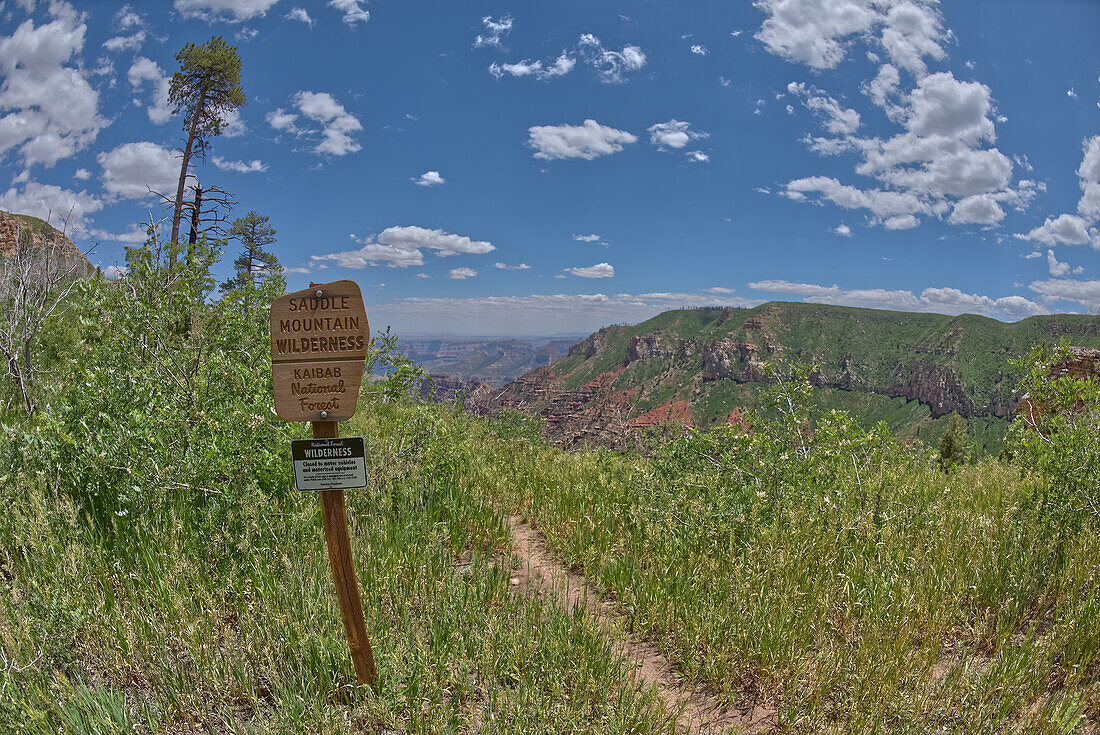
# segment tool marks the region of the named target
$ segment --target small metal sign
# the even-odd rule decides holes
[[[295,486],[299,491],[323,491],[362,488],[366,486],[366,470],[364,441],[362,437],[342,437],[338,438],[297,440],[292,441],[292,452]]]

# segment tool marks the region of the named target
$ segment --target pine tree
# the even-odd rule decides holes
[[[967,422],[957,413],[952,413],[945,431],[939,442],[939,461],[941,468],[946,472],[959,465],[964,464],[969,460],[971,452],[971,444],[969,436],[969,428]]]
[[[240,254],[234,261],[235,276],[221,284],[221,289],[227,291],[255,285],[258,280],[266,276],[280,273],[282,269],[276,256],[266,249],[276,241],[276,231],[269,223],[269,217],[251,210],[247,215],[234,221],[229,232],[229,238],[238,241],[241,246]]]
[[[175,55],[181,66],[170,81],[169,100],[175,114],[183,113],[183,126],[187,135],[182,157],[180,174],[173,204],[171,243],[178,243],[187,177],[193,155],[204,156],[210,138],[221,134],[228,114],[247,103],[240,83],[241,63],[235,47],[229,45],[219,36],[214,36],[201,47],[189,42]]]

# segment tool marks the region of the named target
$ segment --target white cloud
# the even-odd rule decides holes
[[[114,17],[114,27],[119,31],[127,31],[136,28],[144,28],[146,24],[144,17],[139,13],[134,11],[131,5],[127,4],[118,10]]]
[[[841,224],[832,230],[836,234],[843,237],[851,237],[851,230],[849,226],[845,224]]]
[[[286,20],[291,20],[303,23],[307,25],[311,28],[315,25],[316,21],[309,15],[308,11],[300,7],[294,7],[284,16]]]
[[[74,178],[80,180],[87,180],[91,177],[91,173],[87,169],[79,168],[74,173]]]
[[[125,50],[134,51],[139,50],[146,40],[146,32],[142,29],[132,34],[115,36],[109,39],[102,44],[108,51],[117,52]]]
[[[229,109],[222,114],[222,135],[229,138],[238,137],[246,133],[248,130],[247,126],[240,117],[240,113],[238,109]]]
[[[706,47],[702,45],[698,44],[694,44],[690,47],[691,53],[704,56],[709,53]]]
[[[881,18],[863,2],[856,0],[758,0],[755,5],[768,15],[756,37],[773,53],[790,61],[804,63],[815,69],[835,68],[845,56],[847,39],[854,35],[865,33]]]
[[[129,269],[125,266],[111,265],[102,269],[102,273],[105,278],[112,280],[123,277],[128,273]]]
[[[954,288],[925,288],[919,296],[908,290],[872,289],[842,289],[835,285],[827,286],[778,280],[765,280],[745,284],[750,288],[763,291],[802,296],[804,301],[812,303],[824,303],[869,308],[952,314],[973,313],[999,318],[1017,319],[1048,312],[1042,306],[1019,296],[1008,296],[995,299],[977,294],[969,294]]]
[[[1073,268],[1069,263],[1058,261],[1053,250],[1047,250],[1047,259],[1049,274],[1054,277],[1061,277],[1072,274],[1078,274],[1084,271],[1082,267]]]
[[[343,22],[353,29],[361,22],[365,23],[369,21],[370,16],[369,12],[361,7],[363,0],[329,0],[329,6],[334,8],[343,14]]]
[[[1100,280],[1094,280],[1082,281],[1070,279],[1051,279],[1033,282],[1028,286],[1049,301],[1067,301],[1079,303],[1092,313],[1100,313]]]
[[[1078,205],[1079,214],[1092,220],[1100,219],[1100,134],[1085,140],[1083,144],[1084,153],[1082,162],[1077,172],[1083,193]]]
[[[428,187],[445,184],[445,180],[438,171],[430,170],[417,177],[413,177],[409,179],[419,186]]]
[[[474,43],[474,47],[484,47],[491,46],[500,48],[502,38],[510,32],[513,24],[513,19],[507,15],[495,20],[489,16],[482,17],[482,23],[486,30],[486,34],[477,36]]]
[[[853,135],[858,129],[862,120],[856,110],[843,107],[833,98],[801,83],[790,83],[787,88],[789,93],[803,98],[803,104],[823,121],[827,131],[834,135]]]
[[[451,269],[448,274],[448,278],[459,280],[463,280],[477,276],[477,271],[471,268],[465,267],[458,267],[460,268]]]
[[[825,199],[846,209],[868,209],[875,217],[875,222],[880,223],[890,217],[928,213],[928,207],[914,194],[880,190],[861,190],[855,187],[843,185],[834,178],[817,176],[794,180],[788,183],[784,195],[796,201],[806,200],[806,193],[818,193]]]
[[[934,0],[757,0],[756,5],[768,16],[755,36],[770,52],[793,62],[802,63],[819,70],[835,68],[846,56],[848,47],[855,38],[864,38],[881,46],[895,65],[919,77],[925,73],[924,57],[942,58],[946,55],[941,45],[947,38]]]
[[[1078,99],[1078,94],[1074,88],[1070,88],[1066,93],[1067,97],[1074,99]]]
[[[249,161],[242,161],[228,160],[220,156],[215,155],[212,160],[216,167],[223,171],[232,171],[240,173],[250,173],[263,172],[267,170],[268,166],[260,160],[256,159]]]
[[[111,151],[98,154],[97,160],[103,169],[103,187],[112,197],[125,199],[174,194],[180,171],[178,152],[167,149],[149,141],[122,144]]]
[[[1022,237],[1040,242],[1049,246],[1060,244],[1074,245],[1089,244],[1092,239],[1088,227],[1087,221],[1075,215],[1067,214],[1062,214],[1055,218],[1047,218],[1043,225],[1035,228]]]
[[[171,118],[171,111],[168,99],[170,83],[170,78],[157,63],[145,57],[136,57],[128,70],[127,77],[132,89],[139,92],[147,81],[152,83],[151,103],[146,108],[149,119],[154,123],[163,124]]]
[[[595,243],[600,244],[607,245],[607,243],[603,242],[601,236],[594,234],[581,235],[575,233],[572,237],[573,240],[579,242]]]
[[[605,262],[587,267],[576,267],[563,269],[563,272],[569,273],[578,277],[591,279],[602,278],[610,278],[614,276],[614,268],[609,264]]]
[[[886,218],[883,222],[884,228],[888,230],[902,230],[913,229],[919,225],[919,220],[911,213],[906,215],[898,215]]]
[[[559,57],[551,64],[544,66],[542,62],[537,60],[533,61],[525,60],[519,62],[501,64],[494,61],[489,67],[489,73],[499,80],[506,74],[516,77],[532,76],[541,80],[545,80],[566,75],[574,69],[576,61],[564,50]]]
[[[76,192],[51,185],[30,181],[25,184],[22,189],[10,188],[0,196],[0,210],[34,216],[69,234],[82,234],[87,232],[88,227],[87,216],[103,208],[103,203],[100,199],[84,191]]]
[[[277,131],[295,133],[299,132],[296,123],[298,119],[298,115],[287,111],[281,108],[280,108],[266,114],[265,118],[269,125]]]
[[[494,264],[494,268],[505,270],[527,270],[531,268],[527,263],[521,263],[517,265],[510,265],[500,262]]]
[[[496,249],[490,242],[472,240],[468,237],[448,233],[438,229],[428,229],[415,226],[389,227],[377,236],[358,241],[364,245],[361,249],[328,254],[310,256],[313,262],[334,261],[341,267],[359,269],[369,265],[373,266],[383,264],[393,267],[423,266],[423,249],[433,250],[438,257],[445,257],[460,254],[485,254]]]
[[[86,29],[82,16],[66,2],[52,2],[48,8],[53,20],[37,27],[32,19],[25,21],[9,36],[0,38],[0,134],[0,157],[10,151],[17,151],[26,167],[41,164],[49,167],[87,147],[109,122],[98,114],[98,94],[88,82],[79,66],[68,66],[68,62],[83,49]]]
[[[625,75],[630,72],[638,71],[644,66],[647,60],[646,56],[640,47],[633,45],[626,45],[619,51],[615,51],[604,48],[599,39],[590,33],[586,33],[581,36],[578,42],[578,50],[582,57],[597,73],[602,82],[609,83],[619,83],[625,81]]]
[[[245,21],[257,16],[262,16],[279,0],[175,0],[174,7],[186,18],[198,18],[210,23],[217,21],[224,21],[233,23]]]
[[[313,149],[315,153],[342,156],[359,151],[362,147],[353,137],[356,132],[362,130],[362,125],[356,117],[347,111],[332,95],[323,92],[299,91],[293,96],[292,101],[302,115],[308,119],[320,124],[320,130],[306,130],[302,132],[321,135],[320,140]],[[267,116],[268,123],[279,130],[295,131],[297,117],[280,109]]]
[[[952,224],[971,224],[994,225],[1001,221],[1005,215],[996,198],[988,194],[981,194],[968,197],[957,202],[948,220]]]
[[[700,163],[705,162],[709,162],[710,158],[708,154],[698,150],[695,150],[684,153],[690,161]]]
[[[582,125],[536,126],[530,127],[528,145],[535,149],[534,157],[546,160],[573,158],[581,158],[588,160],[621,151],[625,145],[637,142],[637,137],[627,132],[602,125],[591,119],[586,119]]]
[[[661,147],[680,149],[685,147],[689,142],[710,137],[707,133],[692,130],[689,123],[673,119],[669,121],[652,125],[647,130],[650,134],[650,140],[651,144]]]

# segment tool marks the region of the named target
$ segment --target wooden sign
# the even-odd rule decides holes
[[[285,295],[272,304],[270,315],[270,332],[275,404],[277,414],[287,421],[335,421],[350,418],[355,412],[361,383],[364,361],[370,342],[369,326],[360,288],[353,280],[340,280]]]
[[[275,405],[278,416],[288,421],[311,421],[314,442],[292,442],[296,484],[300,489],[318,489],[327,544],[336,593],[358,683],[375,687],[377,682],[376,668],[359,595],[348,528],[343,488],[365,486],[365,461],[362,437],[340,441],[337,421],[351,418],[355,412],[370,335],[361,291],[355,281],[343,280],[314,286],[279,298],[271,305],[270,332]],[[344,464],[346,458],[354,467]]]

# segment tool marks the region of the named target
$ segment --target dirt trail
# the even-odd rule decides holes
[[[758,733],[772,729],[776,723],[776,710],[758,705],[726,706],[714,692],[702,686],[691,687],[655,646],[625,632],[620,637],[616,632],[615,650],[629,663],[634,665],[634,674],[641,683],[654,686],[667,712],[676,713],[679,727],[691,733],[716,733],[725,732]],[[517,516],[508,516],[506,520],[520,564],[510,582],[520,589],[553,596],[568,610],[579,603],[603,630],[611,632],[623,617],[582,575],[571,573],[555,560],[546,545],[540,532]]]

